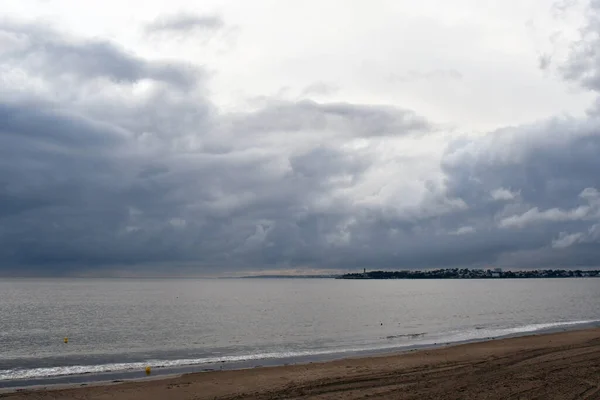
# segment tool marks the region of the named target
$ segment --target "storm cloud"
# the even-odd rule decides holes
[[[181,272],[200,275],[278,269],[426,268],[447,266],[564,267],[598,266],[600,258],[600,114],[593,107],[585,117],[557,117],[478,135],[448,135],[443,126],[410,108],[343,101],[288,100],[274,97],[257,99],[245,110],[223,111],[213,103],[204,67],[136,55],[107,40],[77,38],[44,26],[6,22],[0,23],[0,238],[0,272],[10,274],[111,274],[121,269],[167,274]],[[595,80],[600,74],[600,61],[587,37],[577,44],[562,71],[566,79],[594,92],[600,90]],[[180,16],[158,19],[146,28],[151,31],[222,28],[223,20]],[[596,18],[590,18],[588,30],[598,28]]]

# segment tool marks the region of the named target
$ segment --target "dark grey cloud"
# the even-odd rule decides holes
[[[0,32],[6,45],[0,51],[0,62],[6,68],[25,69],[47,79],[55,79],[59,77],[70,77],[83,81],[96,78],[104,78],[120,82],[132,83],[147,79],[160,81],[183,88],[188,88],[196,83],[202,73],[201,69],[181,63],[164,61],[148,61],[129,53],[108,41],[93,39],[84,40],[66,37],[44,26],[12,23],[0,20]]]
[[[120,265],[179,265],[189,263],[202,267],[255,268],[265,262],[279,264],[307,258],[302,253],[304,237],[316,241],[298,228],[297,222],[310,217],[313,199],[327,196],[326,191],[345,186],[346,179],[357,179],[365,170],[369,161],[332,146],[281,149],[277,144],[259,146],[244,136],[256,130],[247,128],[248,121],[265,126],[271,114],[265,106],[261,112],[218,116],[200,89],[180,92],[177,87],[157,87],[140,97],[124,86],[116,92],[96,93],[93,101],[72,101],[79,98],[78,91],[98,74],[77,72],[82,85],[65,87],[65,96],[51,98],[32,92],[14,101],[0,103],[0,229],[2,266],[21,265],[38,272],[72,273],[81,269]],[[386,112],[359,106],[311,104],[317,113],[338,115],[341,120],[357,118],[367,121],[372,112]],[[290,238],[274,238],[278,245],[262,253],[265,259],[247,263],[243,261],[267,244],[260,240],[260,228],[265,232],[288,232]],[[53,48],[65,48],[60,35],[51,32],[43,37],[27,33],[26,54],[38,54],[35,49],[51,37],[56,41]],[[268,123],[275,137],[288,128],[286,120]],[[56,86],[53,75],[43,74],[44,83],[50,87]],[[40,78],[39,71],[28,67],[23,70],[33,78]],[[122,73],[109,69],[102,76],[116,76]],[[199,79],[190,86],[200,88]],[[304,107],[290,102],[287,107]],[[337,175],[345,179],[335,184]],[[10,85],[1,89],[10,92]]]
[[[600,119],[594,109],[584,118],[557,118],[451,141],[441,156],[422,148],[444,138],[434,123],[408,109],[378,105],[263,99],[247,112],[222,113],[210,102],[201,68],[142,59],[108,42],[74,39],[49,29],[2,22],[0,58],[6,67],[0,70],[0,176],[0,274],[101,274],[121,270],[167,274],[295,268],[340,269],[502,265],[507,267],[598,266],[600,234]],[[586,88],[597,89],[590,79],[600,68],[595,52],[580,53],[578,44],[565,71],[579,71],[566,76]],[[142,92],[132,82],[146,84]]]
[[[17,104],[0,104],[0,129],[5,136],[15,136],[16,141],[25,141],[28,148],[55,145],[58,149],[62,146],[81,149],[85,148],[88,152],[95,151],[101,151],[101,147],[115,147],[129,136],[127,131],[104,122],[97,122],[78,115],[62,111],[48,111],[43,103]]]
[[[197,31],[213,31],[223,28],[225,24],[221,17],[214,15],[198,15],[182,13],[174,15],[162,16],[145,26],[145,32],[150,34],[159,33],[189,33]]]
[[[478,140],[456,143],[449,148],[442,162],[447,178],[448,194],[462,198],[468,206],[469,215],[479,226],[488,228],[487,235],[490,239],[509,232],[512,236],[511,256],[502,249],[496,249],[494,258],[499,262],[529,266],[551,264],[555,266],[585,264],[570,248],[569,259],[561,256],[561,251],[571,247],[586,247],[584,259],[589,260],[589,243],[597,243],[598,237],[593,233],[600,220],[600,179],[595,172],[600,168],[600,162],[593,154],[600,150],[600,119],[593,116],[585,120],[569,119],[557,119],[522,127],[501,130]]]

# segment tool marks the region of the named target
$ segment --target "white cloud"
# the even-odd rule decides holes
[[[591,204],[587,206],[580,206],[576,208],[568,210],[564,210],[556,208],[540,211],[538,207],[534,207],[522,214],[509,216],[500,220],[499,226],[503,228],[521,228],[530,224],[545,222],[559,222],[584,220],[600,216],[598,213],[600,210],[600,195],[596,188],[586,188],[578,196],[586,200]]]
[[[491,192],[491,196],[493,200],[500,201],[504,201],[513,200],[518,197],[519,193],[517,192],[513,192],[507,189],[503,188],[498,188]]]
[[[552,242],[552,247],[560,249],[569,247],[578,242],[583,237],[583,233],[566,234],[568,233],[561,232],[560,237]]]
[[[187,221],[181,218],[173,218],[169,220],[169,223],[172,227],[177,228],[185,228],[187,224]]]
[[[521,228],[529,224],[541,222],[555,222],[580,220],[584,218],[588,215],[590,210],[589,207],[583,206],[572,210],[561,210],[557,208],[541,211],[536,207],[532,208],[526,212],[520,215],[514,215],[503,219],[499,222],[499,226],[503,228],[509,228],[513,227],[517,228]]]
[[[474,227],[468,226],[463,226],[454,231],[450,232],[451,235],[463,235],[472,233],[476,232],[476,229]]]

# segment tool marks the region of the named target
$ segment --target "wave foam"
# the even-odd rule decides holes
[[[168,368],[225,363],[241,362],[257,360],[276,359],[337,354],[341,354],[351,352],[375,350],[380,348],[375,348],[355,348],[309,351],[260,353],[241,355],[217,357],[209,357],[189,359],[165,360],[149,360],[140,362],[69,366],[23,369],[0,370],[0,381],[6,380],[42,378],[47,378],[71,375],[93,374],[110,372],[143,371],[147,365],[156,368]]]
[[[493,328],[477,327],[473,330],[460,332],[450,335],[444,338],[444,342],[452,342],[473,340],[482,339],[490,337],[499,337],[516,335],[552,329],[554,328],[569,327],[596,323],[600,322],[600,320],[582,320],[578,321],[572,321],[545,323],[530,324],[509,328]]]

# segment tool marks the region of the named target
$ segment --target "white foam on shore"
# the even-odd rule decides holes
[[[228,363],[272,359],[287,359],[291,358],[317,356],[396,349],[418,345],[428,345],[461,342],[496,337],[516,335],[557,328],[598,323],[600,320],[575,321],[532,324],[509,328],[489,328],[473,329],[460,332],[450,332],[429,338],[420,336],[413,341],[409,341],[402,344],[387,344],[376,346],[356,348],[312,350],[285,352],[275,352],[187,359],[167,360],[149,360],[127,363],[117,363],[94,365],[82,365],[23,369],[19,368],[4,370],[0,370],[0,381],[23,379],[50,378],[54,377],[112,372],[143,371],[147,365],[156,368],[168,368],[221,363]]]
[[[546,330],[550,330],[556,328],[566,328],[581,325],[591,324],[600,322],[600,320],[581,320],[579,321],[571,321],[561,322],[543,323],[531,324],[508,328],[483,328],[453,333],[443,338],[445,342],[454,342],[465,341],[489,338],[493,338],[516,335]]]
[[[148,360],[140,362],[69,366],[23,369],[0,370],[0,381],[5,380],[22,379],[45,378],[72,375],[92,374],[109,372],[144,371],[146,366],[150,366],[154,368],[167,368],[224,363],[240,362],[257,360],[290,358],[306,356],[322,355],[360,351],[365,349],[343,349],[289,352],[277,352],[215,357],[209,357],[189,359],[163,360]]]

